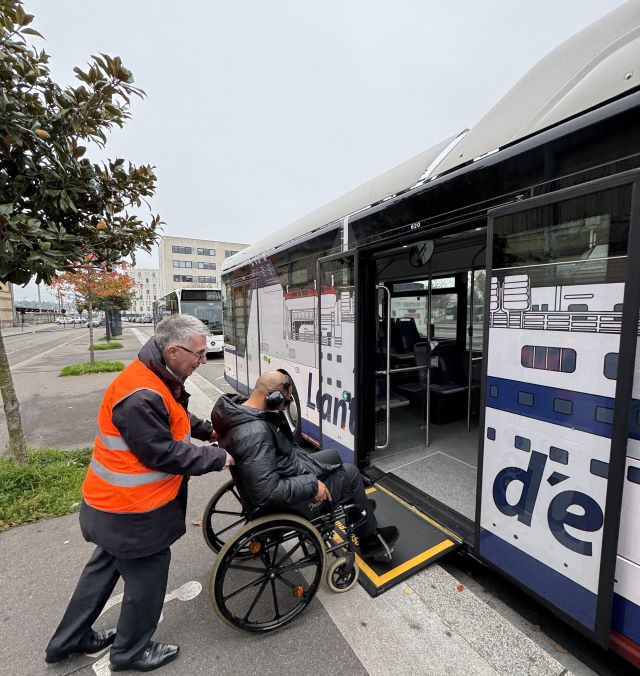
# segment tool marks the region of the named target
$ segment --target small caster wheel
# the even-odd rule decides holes
[[[355,561],[350,572],[346,576],[344,572],[347,561],[345,557],[341,557],[334,560],[329,566],[326,573],[326,583],[331,590],[336,593],[342,593],[348,591],[354,587],[358,580],[359,574],[359,569]]]

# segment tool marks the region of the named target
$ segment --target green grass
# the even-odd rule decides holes
[[[59,376],[71,376],[82,375],[92,373],[109,372],[122,371],[125,367],[123,363],[119,361],[97,361],[95,364],[87,363],[72,364],[64,367],[59,374]]]
[[[9,458],[0,458],[0,531],[19,525],[36,521],[43,518],[58,516],[77,511],[81,498],[81,488],[91,456],[91,449],[82,449],[71,451],[63,451],[55,449],[42,449],[28,451],[28,464],[23,467],[14,466]]]
[[[108,342],[107,336],[105,335],[98,339],[99,342]],[[118,338],[122,338],[122,334],[121,334],[117,336],[112,336],[112,339]]]
[[[110,342],[99,342],[94,345],[94,350],[99,350],[97,351],[106,350],[119,349],[123,347],[123,343],[116,341],[112,341]]]

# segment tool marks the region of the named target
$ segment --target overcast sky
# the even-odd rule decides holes
[[[166,221],[163,234],[251,243],[478,121],[539,59],[565,39],[623,3],[619,0],[340,0],[311,3],[298,0],[193,0],[187,3],[164,0],[25,0],[25,9],[36,17],[33,25],[47,40],[35,42],[50,54],[53,76],[62,83],[73,83],[73,66],[83,67],[91,55],[100,52],[120,56],[148,97],[133,104],[133,118],[124,130],[112,133],[105,155],[156,165],[158,180],[153,209]],[[17,298],[36,298],[35,285],[15,289]],[[157,267],[157,256],[140,255],[138,267]]]

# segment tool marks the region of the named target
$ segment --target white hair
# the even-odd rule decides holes
[[[188,343],[191,338],[196,335],[209,335],[209,329],[202,321],[190,315],[173,315],[163,319],[157,324],[155,332],[155,341],[162,352],[170,345],[176,345]]]

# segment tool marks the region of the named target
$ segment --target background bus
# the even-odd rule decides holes
[[[225,305],[225,380],[247,394],[262,370],[280,369],[293,379],[295,403],[288,421],[293,431],[323,448],[335,448],[380,487],[394,493],[457,536],[474,556],[518,585],[576,629],[603,647],[610,646],[640,667],[640,449],[640,344],[638,337],[640,282],[640,92],[630,55],[640,48],[640,3],[629,2],[569,40],[542,60],[477,124],[227,259],[221,267]]]
[[[222,308],[221,291],[214,289],[188,288],[186,289],[176,289],[155,301],[153,305],[153,317],[154,327],[162,319],[173,314],[187,314],[196,317],[209,327],[210,335],[207,339],[207,354],[222,354],[224,345],[222,323]]]

